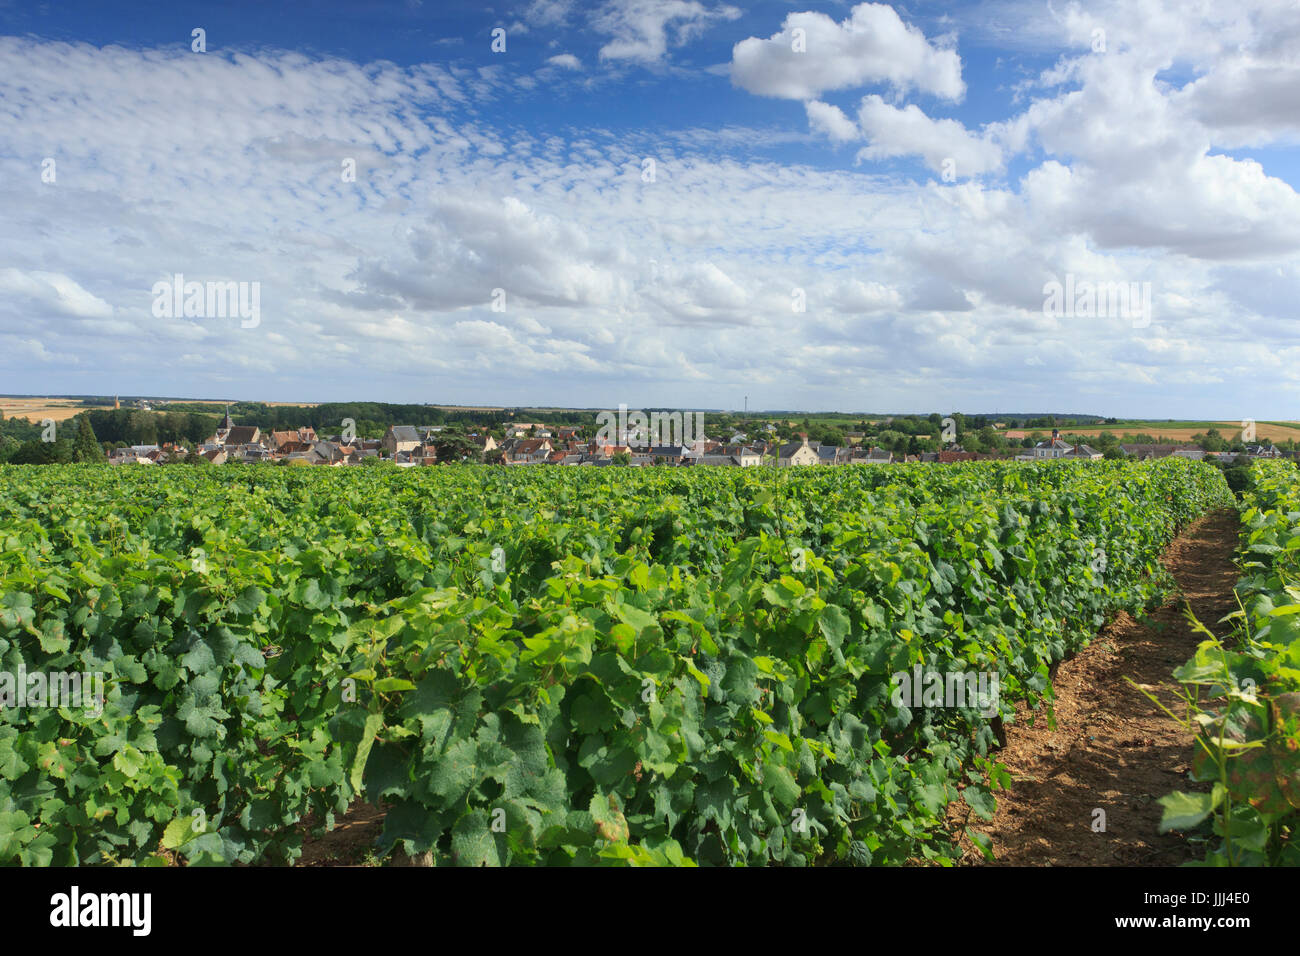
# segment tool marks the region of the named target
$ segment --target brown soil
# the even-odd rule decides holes
[[[385,810],[359,798],[349,808],[347,813],[339,819],[333,829],[319,837],[305,836],[302,855],[295,865],[302,866],[355,866],[366,865],[366,859],[382,830]],[[309,829],[312,824],[308,820],[303,826]]]
[[[1181,833],[1157,834],[1162,811],[1157,798],[1176,789],[1205,789],[1187,781],[1194,738],[1124,678],[1130,678],[1180,715],[1171,671],[1192,656],[1200,640],[1184,615],[1188,603],[1198,619],[1220,637],[1228,630],[1219,620],[1236,608],[1233,589],[1238,573],[1232,561],[1239,527],[1235,511],[1221,511],[1205,517],[1187,528],[1169,547],[1162,561],[1176,579],[1180,594],[1140,622],[1123,613],[1073,658],[1060,663],[1053,681],[1055,729],[1049,729],[1045,713],[1020,709],[1007,731],[1008,745],[996,755],[1014,777],[1010,791],[997,791],[998,809],[991,823],[972,818],[966,825],[991,837],[996,865],[1060,866],[1067,865],[1177,865],[1197,856]],[[1097,808],[1105,811],[1105,832],[1093,832]],[[968,861],[982,864],[983,857],[971,847]]]

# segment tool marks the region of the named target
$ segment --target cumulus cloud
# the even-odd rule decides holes
[[[855,123],[851,120],[836,106],[819,101],[814,100],[804,103],[810,127],[815,132],[826,136],[832,141],[838,143],[848,142],[861,137],[861,132]]]
[[[914,89],[953,101],[961,100],[965,92],[961,60],[956,51],[931,43],[920,29],[903,22],[893,8],[885,4],[865,3],[855,6],[847,19],[838,23],[825,14],[813,12],[790,13],[783,22],[781,31],[765,40],[753,36],[736,44],[732,52],[731,77],[734,84],[756,95],[802,100],[817,99],[823,92],[883,83],[902,93]]]
[[[613,37],[598,51],[601,60],[627,60],[651,63],[662,59],[667,51],[671,32],[674,46],[681,46],[700,35],[714,22],[738,19],[741,14],[740,9],[724,4],[709,6],[695,0],[608,0],[592,18],[591,25],[596,31]]]
[[[997,170],[1003,165],[1001,151],[995,143],[971,135],[960,122],[950,119],[932,119],[914,104],[901,109],[887,103],[876,94],[863,99],[858,115],[862,134],[870,143],[857,154],[859,159],[878,159],[912,155],[920,156],[931,170],[963,178]]]
[[[573,54],[565,53],[549,57],[546,62],[552,65],[567,69],[578,70],[582,69],[580,60]]]

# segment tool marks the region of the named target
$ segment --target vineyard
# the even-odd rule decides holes
[[[1050,703],[1049,669],[1085,644],[1114,612],[1160,601],[1170,583],[1158,557],[1190,520],[1233,502],[1220,471],[1171,457],[1160,461],[779,469],[365,469],[0,467],[0,672],[103,674],[103,706],[5,706],[0,712],[0,862],[30,864],[290,863],[360,798],[385,807],[379,853],[402,853],[443,865],[954,863],[968,835],[947,823],[952,803],[986,820],[1009,777],[996,761],[997,740],[1019,704]],[[994,675],[996,701],[898,701],[897,674]],[[1256,503],[1257,541],[1295,560],[1300,496],[1292,479],[1289,500]]]

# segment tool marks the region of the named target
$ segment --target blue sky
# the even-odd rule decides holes
[[[0,3],[0,393],[123,393],[282,401],[350,399],[601,407],[749,407],[888,411],[1058,409],[1153,417],[1300,418],[1300,349],[1293,334],[1300,267],[1300,8],[1289,2],[1196,5],[1149,0],[1091,3],[717,3],[704,0],[541,0],[496,4],[412,2],[147,6],[105,3]],[[256,288],[256,316],[214,315],[209,286]],[[171,314],[175,275],[200,286],[195,314]],[[1052,281],[1083,297],[1048,306]]]

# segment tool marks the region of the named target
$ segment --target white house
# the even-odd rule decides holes
[[[792,442],[781,446],[778,455],[778,466],[783,467],[813,465],[819,464],[820,460],[817,450],[809,445],[807,434],[801,436],[801,442]]]

